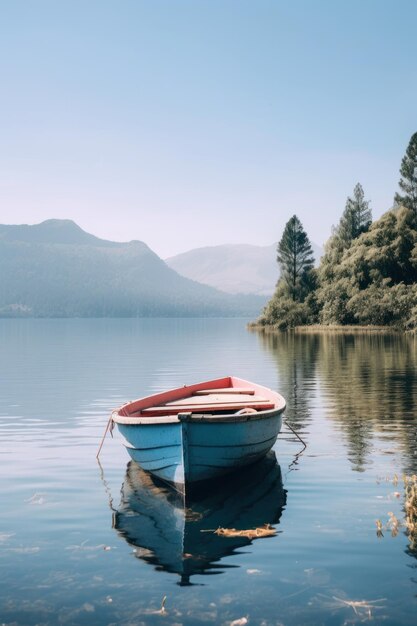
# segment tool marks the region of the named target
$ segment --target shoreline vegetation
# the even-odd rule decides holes
[[[417,133],[413,133],[401,164],[399,186],[404,194],[395,193],[393,207],[373,223],[370,205],[359,182],[355,187],[352,197],[348,197],[344,211],[326,244],[318,267],[314,268],[314,258],[309,238],[297,216],[293,215],[287,223],[277,249],[277,261],[282,272],[275,291],[258,319],[248,325],[250,329],[275,331],[353,333],[351,332],[384,333],[409,331],[417,333]]]
[[[402,334],[403,330],[390,326],[364,325],[341,325],[331,324],[327,325],[319,324],[314,324],[310,325],[301,325],[286,329],[288,332],[292,332],[296,334]],[[247,326],[247,330],[265,333],[269,333],[282,332],[278,325],[266,325],[255,322],[250,322]]]

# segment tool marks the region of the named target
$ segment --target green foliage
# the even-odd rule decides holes
[[[412,135],[404,156],[402,160],[400,170],[401,178],[399,182],[399,187],[405,193],[402,195],[396,192],[395,197],[395,203],[407,207],[417,214],[417,132]]]
[[[409,311],[404,325],[406,330],[417,332],[417,286],[414,286],[413,290],[414,292],[413,304]]]
[[[341,324],[346,325],[356,323],[347,307],[350,298],[353,292],[353,289],[349,277],[341,277],[337,280],[333,280],[326,282],[322,281],[316,296],[318,300],[320,309],[319,318],[320,322],[324,324]]]
[[[337,265],[333,267],[331,275],[319,268],[320,286],[317,292],[317,299],[321,307],[320,319],[323,324],[367,324],[403,326],[410,317],[415,301],[415,284],[417,280],[417,232],[414,227],[415,222],[413,212],[404,206],[385,214],[372,225],[368,232],[364,233],[354,240],[349,247],[344,250]]]
[[[275,294],[265,308],[263,315],[259,318],[258,323],[262,325],[272,325],[281,330],[286,330],[301,325],[310,324],[314,322],[309,304],[308,302],[298,302],[291,299],[284,295],[279,295]]]
[[[322,258],[319,270],[319,276],[320,282],[324,284],[334,279],[334,272],[336,268],[341,261],[344,251],[351,245],[352,241],[368,230],[371,224],[372,219],[371,210],[369,207],[369,201],[365,201],[362,187],[359,183],[354,187],[353,198],[347,197],[346,206],[338,225],[325,245],[325,253]]]
[[[321,259],[320,265],[318,269],[319,283],[327,282],[333,279],[334,275],[334,270],[341,259],[345,248],[344,243],[338,235],[335,228],[333,233],[324,246],[324,254]]]
[[[416,295],[414,286],[408,285],[401,283],[391,286],[388,279],[385,279],[380,285],[372,284],[366,289],[358,291],[352,296],[348,304],[348,308],[354,318],[355,322],[364,325],[385,325],[402,327],[405,321],[410,319]]]
[[[281,276],[275,292],[258,321],[262,325],[274,325],[277,329],[286,330],[295,326],[314,323],[317,319],[318,307],[314,293],[317,285],[317,273],[314,269],[314,259],[310,243],[299,219],[294,215],[287,223],[281,240],[278,245],[278,253],[277,260],[281,267]]]
[[[303,302],[305,298],[311,290],[311,279],[310,275],[314,265],[314,259],[310,241],[298,218],[295,214],[287,223],[277,249],[277,260],[281,269],[281,280],[286,289],[288,296],[295,302]]]
[[[342,216],[336,233],[343,243],[345,247],[349,246],[351,242],[364,232],[368,230],[372,222],[372,214],[369,205],[369,201],[365,201],[362,187],[359,182],[354,189],[353,198],[348,197],[343,215]]]
[[[285,275],[280,279],[275,293],[258,322],[265,325],[270,324],[282,330],[296,326],[313,324],[318,321],[325,325],[366,325],[389,326],[417,331],[417,233],[415,212],[411,208],[399,207],[386,213],[369,227],[369,212],[361,190],[358,185],[355,189],[354,200],[348,203],[339,225],[325,246],[325,254],[318,270],[307,270],[304,290],[298,289],[299,300],[293,298],[293,292]],[[354,215],[357,210],[358,222],[346,218]]]

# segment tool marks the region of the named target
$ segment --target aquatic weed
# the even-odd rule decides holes
[[[405,527],[407,536],[409,540],[411,550],[417,549],[417,475],[414,474],[410,476],[403,474],[402,478],[404,486],[404,507],[405,517],[403,521],[399,520],[397,516],[392,511],[388,512],[388,520],[385,527],[379,518],[376,522],[376,533],[379,538],[384,536],[383,530],[387,529],[391,531],[391,537],[397,537],[401,526]],[[398,483],[398,476],[396,473],[392,480],[387,479],[395,485]],[[395,491],[394,496],[398,499],[401,494]]]

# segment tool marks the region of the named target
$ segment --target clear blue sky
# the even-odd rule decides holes
[[[411,0],[101,0],[0,0],[0,223],[35,223],[48,218],[70,218],[95,235],[116,240],[142,239],[163,257],[198,246],[240,242],[267,245],[279,239],[286,221],[296,212],[312,240],[322,245],[339,217],[356,182],[361,181],[376,218],[391,206],[399,177],[398,168],[411,135],[417,131],[417,1]]]

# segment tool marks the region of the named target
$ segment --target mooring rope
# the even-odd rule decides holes
[[[307,444],[299,435],[290,425],[285,419],[284,423],[292,433],[293,433],[303,446],[303,447],[299,452],[294,455],[294,457],[293,461],[289,464],[288,469],[285,475],[286,476],[287,476],[289,472],[293,471],[293,466],[297,465],[299,457],[301,456],[307,447]]]
[[[284,421],[285,424],[292,432],[298,439],[302,444],[304,446],[302,451],[298,454],[301,454],[307,446],[307,444],[299,435],[290,425],[287,420]]]
[[[98,459],[102,448],[104,443],[105,438],[110,428],[110,434],[112,435],[113,426],[112,425],[113,419],[113,415],[118,411],[113,411],[110,416],[103,436],[97,453],[96,458]]]

